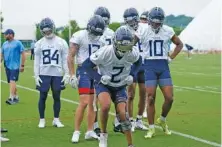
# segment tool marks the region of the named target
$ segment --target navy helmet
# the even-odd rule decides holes
[[[152,28],[155,33],[158,33],[164,22],[165,17],[165,13],[162,8],[158,7],[155,7],[151,9],[148,15],[148,20]]]
[[[132,50],[134,43],[134,37],[132,33],[131,32],[128,27],[124,26],[122,26],[118,28],[115,33],[114,38],[114,45],[115,51],[117,54],[117,55],[122,57],[126,53]]]
[[[89,19],[91,20],[89,20],[87,25],[87,29],[90,34],[94,36],[102,36],[105,28],[105,23],[101,16],[97,15],[94,15],[94,16]]]
[[[43,18],[45,19],[42,19],[39,25],[40,30],[41,34],[47,38],[52,38],[54,34],[55,30],[55,25],[52,19],[48,18]]]
[[[135,30],[139,29],[138,28],[139,20],[139,15],[138,11],[134,8],[129,8],[125,10],[123,15],[125,24],[129,25],[129,26]]]
[[[144,11],[140,16],[140,19],[148,20],[148,16],[149,12],[148,11]]]
[[[101,16],[105,22],[106,25],[109,25],[110,21],[110,14],[109,10],[105,7],[99,7],[95,10],[94,14],[97,15]]]

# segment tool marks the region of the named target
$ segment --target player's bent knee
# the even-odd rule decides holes
[[[129,120],[125,120],[125,121],[120,122],[123,132],[128,131],[130,131],[132,127],[131,122]]]

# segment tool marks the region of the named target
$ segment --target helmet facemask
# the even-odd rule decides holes
[[[163,25],[163,20],[157,19],[149,19],[149,22],[152,29],[155,33],[158,33],[161,28]]]
[[[115,41],[114,45],[115,51],[116,52],[118,56],[122,57],[127,53],[131,51],[132,51],[133,45],[134,47],[133,41],[125,40],[121,41]]]
[[[139,18],[136,16],[132,17],[128,17],[124,19],[124,20],[126,24],[127,25],[134,30],[137,30],[138,28],[139,22]]]
[[[48,39],[52,39],[54,35],[54,33],[53,29],[46,27],[48,28],[44,28],[41,30],[41,34]]]
[[[93,26],[90,27],[90,25],[87,30],[88,30],[89,34],[90,41],[91,40],[99,40],[99,39],[103,34],[104,30],[103,30],[100,28],[96,28]]]

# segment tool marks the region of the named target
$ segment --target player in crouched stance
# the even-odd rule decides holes
[[[142,59],[137,50],[133,49],[134,41],[134,36],[127,27],[123,26],[118,28],[114,36],[114,44],[112,45],[103,47],[93,54],[83,63],[83,68],[85,68],[88,73],[97,83],[95,87],[99,102],[101,106],[101,111],[100,115],[101,123],[101,132],[99,142],[99,147],[107,147],[107,138],[108,140],[107,128],[108,114],[110,109],[111,99],[115,105],[118,117],[123,131],[126,137],[127,141],[129,147],[133,147],[132,138],[131,128],[131,124],[128,116],[126,103],[127,101],[126,86],[131,85],[133,81],[133,77],[138,71],[142,63]],[[93,69],[97,66],[98,72]],[[134,65],[131,71],[132,63]]]
[[[61,90],[65,89],[64,83],[66,85],[69,81],[69,77],[68,72],[69,72],[67,63],[68,47],[67,43],[63,39],[59,37],[54,34],[55,28],[54,22],[49,18],[44,18],[40,23],[40,30],[42,34],[44,37],[39,40],[35,45],[35,49],[34,50],[35,54],[34,67],[35,80],[37,88],[40,92],[40,96],[38,106],[40,117],[40,119],[38,127],[40,128],[44,128],[45,126],[45,117],[44,113],[45,109],[45,104],[47,97],[49,89],[51,88],[54,101],[53,107],[54,111],[54,116],[53,125],[57,127],[64,127],[64,125],[60,122],[59,117],[60,110],[61,106],[60,98],[61,92]]]

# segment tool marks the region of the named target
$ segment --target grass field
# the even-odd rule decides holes
[[[172,109],[168,117],[168,126],[175,132],[170,136],[165,136],[161,130],[157,129],[156,132],[157,136],[150,140],[143,138],[146,132],[140,131],[136,131],[133,136],[136,147],[201,147],[220,146],[221,142],[221,92],[221,72],[220,55],[193,55],[193,59],[189,60],[182,53],[171,65],[171,72],[175,87],[174,91],[175,95],[175,101]],[[61,119],[65,126],[64,128],[55,128],[51,126],[53,115],[52,102],[52,97],[48,96],[46,111],[47,126],[44,130],[37,127],[39,119],[37,106],[38,102],[38,93],[35,89],[35,85],[33,77],[33,62],[27,59],[25,72],[20,75],[20,79],[18,83],[19,94],[21,102],[16,105],[9,106],[5,104],[5,101],[8,97],[9,90],[5,80],[4,68],[1,69],[2,78],[1,83],[1,99],[2,121],[2,127],[8,129],[7,137],[10,138],[10,142],[2,143],[2,147],[69,147],[73,146],[86,147],[98,147],[98,141],[84,141],[84,133],[86,130],[86,120],[82,125],[80,142],[77,144],[71,144],[71,139],[73,131],[74,114],[78,101],[77,91],[69,87],[63,92],[62,97]],[[108,128],[109,132],[109,147],[126,147],[127,145],[124,136],[121,134],[117,134],[112,131],[112,123],[114,119],[113,115],[110,115]],[[160,114],[161,106],[163,99],[159,89],[158,91],[156,104],[157,108],[157,118]],[[135,107],[137,106],[138,100],[136,97],[135,102]],[[114,112],[113,107],[110,112]],[[136,117],[136,108],[134,111]]]

